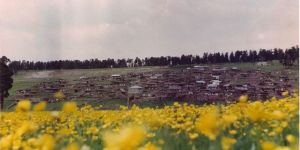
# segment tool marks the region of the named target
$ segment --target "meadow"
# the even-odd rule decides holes
[[[265,101],[248,101],[247,96],[241,96],[238,102],[230,104],[214,104],[198,106],[194,105],[174,103],[172,105],[161,108],[141,108],[134,106],[129,109],[123,105],[117,110],[102,110],[101,106],[93,107],[89,105],[79,108],[75,102],[65,102],[60,111],[49,111],[45,110],[47,104],[44,101],[34,105],[28,100],[24,100],[20,101],[12,112],[0,112],[0,150],[13,149],[20,149],[29,150],[33,149],[52,150],[56,149],[73,150],[90,150],[94,149],[117,150],[158,150],[162,149],[171,150],[201,150],[205,149],[212,150],[220,149],[227,150],[233,149],[238,150],[295,150],[299,148],[298,138],[299,128],[299,118],[298,107],[299,99],[298,94],[284,92],[284,98],[280,99],[273,98]]]

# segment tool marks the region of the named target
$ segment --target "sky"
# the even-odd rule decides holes
[[[219,52],[265,48],[288,48],[299,44],[299,0],[293,0],[0,0],[0,55],[5,55],[13,60],[26,60],[41,61],[65,59],[79,59],[79,60],[96,58],[100,59],[113,58],[128,58],[158,56],[179,56],[183,54],[201,55],[205,52]]]

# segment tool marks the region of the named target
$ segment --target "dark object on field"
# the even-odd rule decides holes
[[[12,86],[13,80],[12,78],[13,72],[8,68],[7,63],[10,61],[6,56],[2,56],[2,58],[0,58],[0,100],[1,110],[3,110],[4,106],[4,97],[8,97],[9,95],[8,91]]]

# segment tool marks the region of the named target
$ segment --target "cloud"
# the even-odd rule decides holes
[[[241,49],[275,48],[273,47],[286,48],[298,44],[299,22],[299,5],[297,0],[271,0],[259,1],[229,0],[225,1],[221,0],[138,0],[91,0],[87,1],[81,0],[57,0],[47,1],[29,0],[25,1],[13,0],[0,0],[0,55],[6,55],[13,59],[42,60],[64,59],[119,58],[169,55],[194,54],[201,54],[206,51],[221,50],[227,51]]]

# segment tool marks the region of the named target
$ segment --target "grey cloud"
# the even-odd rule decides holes
[[[298,44],[299,23],[298,16],[299,7],[297,0],[251,0],[247,1],[243,0],[154,0],[91,0],[87,1],[81,0],[64,0],[42,1],[28,0],[27,4],[14,0],[9,1],[0,0],[0,54],[5,54],[14,59],[48,60],[53,59],[70,59],[109,58],[107,57],[118,58],[170,55],[193,54],[201,54],[205,51],[224,50],[271,48],[277,47],[284,48]],[[34,53],[31,57],[25,54],[29,52]],[[7,14],[1,13],[2,8]],[[22,9],[21,13],[16,10]],[[25,16],[28,16],[27,22]]]

